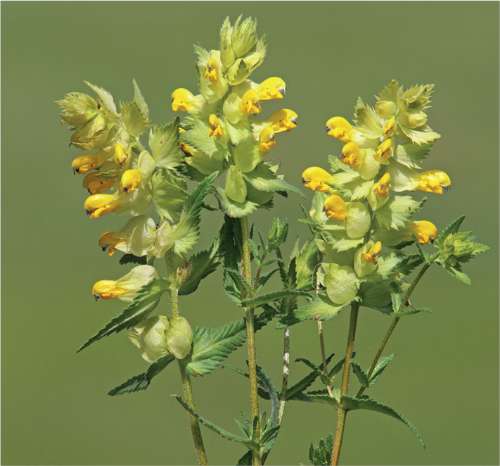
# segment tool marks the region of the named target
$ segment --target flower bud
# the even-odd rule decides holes
[[[132,192],[138,189],[141,184],[142,177],[141,173],[139,169],[128,169],[123,172],[120,183],[120,187],[123,192]]]
[[[118,166],[122,167],[127,164],[128,161],[130,157],[130,151],[125,149],[125,148],[122,144],[118,143],[116,143],[113,148],[113,157],[114,161]]]
[[[329,119],[326,123],[327,134],[332,137],[336,138],[342,142],[347,143],[352,140],[353,134],[353,127],[344,117],[336,116]]]
[[[406,120],[407,125],[411,128],[419,128],[425,125],[426,125],[428,118],[426,113],[422,111],[418,112],[414,112],[406,114],[404,119]]]
[[[112,194],[93,194],[86,199],[84,203],[84,208],[87,214],[93,219],[98,218],[102,216],[107,213],[115,211],[119,207],[119,203],[116,195]]]
[[[419,244],[427,244],[430,242],[434,241],[438,234],[438,231],[436,227],[432,222],[425,220],[415,221],[411,224],[411,228]]]
[[[72,92],[65,95],[63,99],[55,102],[60,108],[60,114],[62,119],[69,125],[75,128],[79,128],[85,125],[89,121],[96,116],[98,109],[98,103],[91,97],[86,94],[77,92]]]
[[[376,102],[375,107],[377,114],[383,118],[389,118],[395,115],[397,108],[396,103],[388,100],[380,100]]]
[[[210,127],[209,134],[210,137],[221,137],[224,135],[223,124],[216,114],[210,114],[208,119],[209,127]]]
[[[178,316],[171,319],[169,327],[166,334],[167,344],[168,350],[178,359],[183,359],[191,353],[192,339],[192,330],[188,321],[183,317]]]
[[[92,173],[88,173],[83,180],[83,185],[86,190],[91,194],[103,193],[112,187],[115,183],[115,178],[107,176],[103,176],[99,173],[94,172]]]
[[[166,335],[169,328],[168,317],[161,315],[148,318],[132,328],[129,333],[129,338],[134,345],[141,351],[141,355],[147,362],[152,363],[169,353],[167,346],[167,342]]]
[[[221,28],[220,33],[220,41],[221,59],[224,69],[226,70],[235,62],[236,56],[233,50],[232,45],[232,40],[233,28],[228,17],[226,17]]]
[[[359,168],[362,162],[362,156],[361,151],[359,147],[355,142],[349,142],[343,146],[342,151],[341,158],[342,162],[354,168]]]
[[[384,140],[377,148],[375,154],[375,159],[380,162],[383,163],[388,162],[388,160],[392,157],[393,153],[393,142],[391,138]]]
[[[345,201],[339,196],[335,194],[331,194],[325,201],[324,206],[324,211],[327,217],[332,220],[342,221],[346,219],[347,213],[347,207]]]
[[[196,112],[200,110],[203,103],[203,96],[195,96],[188,90],[184,88],[176,88],[171,95],[172,101],[171,105],[174,112],[187,112],[191,113]]]
[[[424,192],[429,192],[439,194],[443,194],[445,188],[451,186],[451,181],[447,173],[443,171],[439,170],[429,170],[431,171],[424,172],[419,175],[417,181],[417,189]]]
[[[322,168],[318,167],[310,167],[303,171],[302,176],[303,183],[305,188],[316,191],[327,193],[332,192],[332,188],[328,185],[332,182],[332,175],[328,172]]]
[[[396,125],[396,121],[395,117],[391,117],[384,123],[383,130],[384,136],[388,137],[393,136]]]
[[[91,170],[99,168],[106,160],[107,156],[103,152],[98,154],[86,154],[76,157],[72,162],[72,168],[75,173],[82,174],[88,173]]]
[[[232,29],[231,45],[236,57],[243,57],[255,47],[257,40],[257,32],[256,34],[257,22],[252,17],[248,17],[243,20],[241,16],[237,18],[237,19]]]

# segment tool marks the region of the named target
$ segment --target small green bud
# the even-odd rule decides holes
[[[193,336],[191,327],[188,321],[183,317],[178,317],[171,319],[169,327],[167,331],[166,338],[168,350],[178,359],[183,359],[191,352],[192,340]]]
[[[376,102],[375,107],[376,111],[378,115],[384,118],[388,118],[394,115],[395,115],[397,108],[396,103],[388,100],[380,100]]]
[[[103,115],[97,114],[96,116],[82,127],[76,130],[71,137],[71,143],[76,146],[85,150],[90,150],[100,148],[105,146],[109,140],[112,133],[108,127],[107,122]]]
[[[60,117],[69,125],[75,128],[79,128],[83,126],[96,115],[99,109],[96,100],[86,94],[77,92],[72,92],[65,95],[63,99],[56,101],[56,103],[60,108]]]
[[[419,128],[423,126],[427,123],[428,118],[426,113],[422,111],[417,112],[413,112],[402,115],[402,120],[408,127],[413,128]]]
[[[360,202],[351,202],[348,206],[346,220],[346,232],[348,237],[354,239],[363,237],[369,230],[371,223],[370,213],[366,205]]]
[[[237,19],[233,27],[232,36],[232,48],[237,58],[238,57],[243,57],[253,49],[257,41],[257,37],[256,33],[257,27],[257,23],[254,19],[249,17],[243,20],[241,16],[237,18]]]
[[[154,362],[169,352],[167,348],[167,337],[166,337],[169,326],[169,322],[166,316],[159,315],[161,316],[154,316],[144,320],[139,324],[132,328],[129,333],[129,338],[134,345],[140,350],[144,359],[150,363]]]
[[[273,222],[270,230],[268,234],[268,241],[269,249],[273,250],[277,248],[286,241],[288,232],[288,224],[283,220],[278,217],[273,219]]]
[[[232,48],[232,37],[233,29],[231,25],[230,21],[228,17],[226,17],[220,31],[220,42],[221,60],[224,70],[228,69],[234,62],[236,58],[235,54]]]

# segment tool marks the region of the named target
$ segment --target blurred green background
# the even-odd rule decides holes
[[[429,199],[424,215],[441,225],[465,213],[467,223],[493,250],[467,267],[474,285],[462,286],[437,269],[426,277],[415,299],[419,304],[432,307],[435,313],[405,319],[389,346],[397,359],[373,392],[377,399],[389,402],[420,427],[429,447],[423,451],[403,424],[374,413],[354,413],[348,421],[343,462],[353,464],[498,464],[498,316],[497,312],[498,158],[498,3],[312,3],[128,3],[21,3],[2,2],[2,185],[3,293],[2,334],[2,464],[45,465],[193,464],[194,458],[185,414],[169,395],[180,391],[178,370],[171,366],[146,392],[112,399],[106,391],[147,366],[123,334],[112,337],[76,356],[76,347],[120,309],[118,303],[94,303],[89,290],[94,280],[122,275],[124,268],[97,249],[97,235],[124,222],[114,216],[90,222],[83,213],[81,179],[71,174],[70,162],[75,150],[67,147],[69,132],[59,123],[54,101],[70,90],[84,90],[83,79],[102,85],[123,100],[131,96],[131,79],[136,77],[150,105],[154,122],[170,120],[169,93],[178,86],[195,89],[196,81],[192,43],[218,48],[218,29],[225,16],[255,15],[270,44],[266,62],[253,76],[256,81],[275,74],[287,80],[286,106],[299,111],[300,127],[282,139],[273,154],[289,181],[298,185],[303,167],[326,164],[327,154],[339,152],[339,144],[325,135],[323,122],[334,114],[350,116],[357,95],[368,100],[392,77],[406,84],[430,82],[437,84],[430,124],[445,136],[436,144],[427,166],[446,169],[455,183],[447,195]],[[333,429],[335,413],[325,406],[289,404],[285,424],[269,462],[273,464],[307,463],[307,446]],[[194,383],[195,399],[203,415],[234,431],[233,418],[248,408],[247,382],[222,370]],[[224,296],[219,272],[204,282],[196,295],[181,300],[182,309],[194,325],[215,325],[237,318],[240,312]],[[358,358],[367,365],[388,323],[386,316],[364,309],[360,315]],[[258,359],[277,380],[281,356],[280,334],[271,326],[258,335]],[[319,351],[313,322],[293,328],[292,357],[304,356],[318,360]],[[296,220],[300,214],[298,197],[277,201],[276,210],[255,217],[264,229],[277,212],[291,221],[291,240],[307,232]],[[210,463],[233,465],[243,449],[205,432]],[[344,351],[347,313],[325,325],[329,350]],[[204,243],[216,236],[221,217],[211,214],[203,220]],[[240,350],[229,362],[234,366],[244,366],[244,352]],[[292,366],[293,379],[305,373],[300,364]]]

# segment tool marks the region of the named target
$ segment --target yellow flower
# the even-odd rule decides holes
[[[92,294],[96,300],[100,298],[105,300],[110,299],[117,298],[125,294],[127,291],[126,289],[119,286],[116,281],[112,280],[100,280],[95,283],[92,288]]]
[[[396,126],[396,120],[394,116],[393,116],[386,121],[383,127],[383,130],[384,134],[386,137],[391,136],[394,134],[395,124]]]
[[[257,94],[260,101],[279,99],[283,98],[285,94],[286,85],[284,80],[278,77],[270,77],[265,80],[258,85],[256,89]]]
[[[276,143],[272,126],[267,126],[260,132],[259,139],[259,148],[261,152],[266,152],[270,150]]]
[[[112,194],[94,194],[86,198],[84,204],[84,208],[87,214],[93,219],[98,218],[102,216],[107,213],[112,212],[119,207],[119,203],[116,196]]]
[[[128,169],[123,172],[120,183],[120,187],[122,191],[127,192],[132,192],[138,189],[141,183],[142,177],[141,173],[139,169]]]
[[[109,189],[114,185],[115,179],[111,177],[104,177],[98,173],[94,172],[92,173],[88,173],[83,180],[83,186],[87,189],[90,194],[94,194],[101,193]]]
[[[114,152],[113,157],[114,161],[117,165],[121,167],[125,165],[129,159],[129,155],[130,155],[129,151],[127,151],[123,145],[117,142],[114,146]]]
[[[127,239],[115,232],[104,232],[100,237],[98,242],[99,246],[103,251],[107,251],[107,255],[112,256],[117,249],[116,246]]]
[[[387,162],[392,155],[393,153],[393,143],[391,138],[385,140],[377,147],[375,155],[375,159],[380,162]]]
[[[99,168],[105,161],[107,157],[104,153],[100,153],[95,155],[89,154],[85,154],[77,157],[73,159],[72,164],[73,171],[76,173],[83,174],[87,173],[91,170]]]
[[[332,175],[322,168],[318,167],[310,167],[303,171],[302,176],[303,183],[305,188],[315,191],[321,192],[328,193],[332,191],[332,189],[329,185],[332,179]]]
[[[439,170],[429,170],[431,171],[424,172],[419,175],[417,183],[417,189],[424,192],[430,192],[438,194],[443,194],[444,190],[443,188],[447,188],[451,185],[451,181],[448,174],[443,171]]]
[[[354,168],[359,167],[362,161],[361,158],[361,151],[359,147],[355,142],[349,142],[343,146],[341,158],[342,162]]]
[[[250,89],[243,94],[241,101],[240,108],[242,113],[250,115],[259,114],[261,111],[261,107],[259,103],[259,97],[255,89]]]
[[[214,83],[218,81],[219,78],[217,68],[218,70],[218,65],[216,57],[212,56],[208,59],[208,60],[204,73],[204,77]]]
[[[297,113],[292,110],[288,109],[282,109],[275,112],[268,118],[267,118],[266,122],[272,126],[274,133],[279,133],[289,131],[293,129],[297,126],[297,121],[298,117]]]
[[[188,90],[184,88],[176,88],[171,95],[172,101],[171,105],[174,112],[190,112],[196,110],[197,106],[196,97]]]
[[[345,143],[349,142],[352,138],[353,134],[353,128],[351,124],[344,118],[339,116],[331,117],[326,123],[327,133],[330,136],[340,140],[340,141]]]
[[[374,185],[373,188],[373,192],[379,197],[380,197],[384,198],[388,196],[390,191],[390,185],[391,177],[389,173],[385,173]]]
[[[210,114],[208,121],[210,128],[209,132],[209,136],[214,137],[219,137],[223,136],[224,132],[222,125],[222,121],[218,118],[216,114]]]
[[[382,250],[382,242],[378,241],[372,245],[369,250],[361,254],[361,256],[362,260],[369,263],[375,264],[377,263],[377,259],[380,254]]]
[[[330,219],[342,221],[346,219],[347,213],[347,206],[344,200],[339,196],[335,194],[331,194],[325,201],[324,206],[324,211],[328,218]]]
[[[438,231],[436,227],[432,222],[425,220],[419,221],[414,221],[411,226],[412,231],[415,235],[419,244],[426,244],[433,241],[438,235]]]

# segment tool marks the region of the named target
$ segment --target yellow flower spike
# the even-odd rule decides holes
[[[105,154],[98,154],[94,155],[90,154],[87,154],[76,157],[72,162],[72,168],[74,173],[83,174],[87,173],[92,170],[99,168],[103,164],[106,159]]]
[[[257,86],[256,90],[259,100],[268,100],[281,99],[285,96],[286,84],[284,80],[278,77],[270,77],[262,82]]]
[[[83,186],[87,189],[90,194],[94,194],[101,193],[109,189],[114,185],[115,181],[112,177],[104,177],[98,173],[93,173],[88,173],[83,180]]]
[[[393,142],[391,138],[384,140],[377,148],[374,156],[377,161],[382,162],[380,163],[386,162],[392,157],[393,153]]]
[[[111,280],[100,280],[95,283],[92,288],[92,294],[96,300],[100,299],[104,299],[104,300],[117,298],[123,295],[127,292],[127,289],[120,287],[117,283],[117,281]]]
[[[184,88],[176,88],[171,95],[172,100],[171,107],[174,112],[189,112],[195,108],[195,104],[194,102],[195,96],[188,90]]]
[[[359,147],[355,142],[349,142],[343,146],[341,158],[342,162],[354,168],[359,167],[362,161],[361,158],[361,151]]]
[[[210,114],[208,120],[208,121],[210,128],[209,132],[209,136],[214,137],[220,137],[224,135],[224,131],[222,126],[222,122],[218,117],[216,114]]]
[[[390,192],[390,186],[391,178],[390,174],[387,172],[374,184],[373,189],[374,193],[379,197],[384,198],[388,196]]]
[[[259,97],[255,89],[250,89],[243,94],[241,101],[240,108],[243,114],[253,115],[261,113],[261,107],[259,103]]]
[[[204,72],[204,77],[214,83],[218,81],[219,77],[218,75],[217,68],[218,65],[215,57],[211,56],[208,60],[207,65]]]
[[[436,226],[432,222],[425,220],[419,221],[414,221],[411,226],[412,231],[415,235],[418,243],[421,244],[427,244],[430,242],[434,241],[438,234],[438,230]]]
[[[104,232],[100,237],[98,242],[99,246],[103,251],[107,251],[107,255],[111,256],[117,251],[116,246],[121,242],[126,240],[116,232]]]
[[[437,194],[443,194],[445,188],[451,186],[451,181],[447,173],[443,171],[439,170],[429,170],[431,171],[424,172],[419,175],[417,183],[417,189],[424,192],[429,192]]]
[[[347,215],[347,206],[344,200],[338,195],[332,194],[325,200],[324,207],[324,211],[326,215],[329,219],[341,221],[345,220]]]
[[[273,130],[272,126],[267,126],[260,132],[259,139],[259,148],[261,152],[266,152],[270,150],[276,143],[274,130]]]
[[[121,190],[128,193],[134,191],[138,189],[142,181],[142,177],[141,173],[139,169],[129,169],[124,171],[121,178],[120,185]]]
[[[322,168],[318,167],[309,167],[303,171],[302,176],[303,183],[305,188],[315,191],[326,193],[330,193],[332,189],[329,185],[332,179],[332,175],[328,172]]]
[[[84,208],[89,217],[93,219],[98,218],[109,212],[116,210],[118,208],[119,204],[115,195],[111,194],[93,194],[86,199],[84,203]]]
[[[378,240],[369,250],[361,254],[361,258],[366,262],[373,263],[371,264],[375,264],[377,263],[377,259],[380,254],[382,250],[382,243]]]
[[[289,131],[293,129],[297,126],[298,115],[295,111],[288,109],[282,109],[273,113],[266,121],[269,125],[270,124],[274,132],[275,133],[279,133]]]
[[[326,121],[327,134],[332,137],[336,138],[342,142],[347,143],[351,141],[353,133],[353,128],[351,124],[344,118],[339,116],[335,116]]]
[[[129,159],[129,151],[127,151],[123,145],[119,143],[114,144],[113,153],[113,159],[116,164],[121,167],[125,165]]]
[[[394,116],[390,118],[384,123],[383,129],[384,135],[384,136],[389,137],[393,135],[394,133],[395,128],[396,124],[396,120]]]

